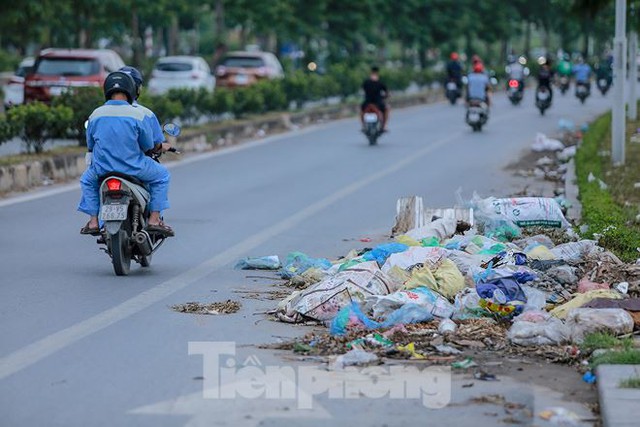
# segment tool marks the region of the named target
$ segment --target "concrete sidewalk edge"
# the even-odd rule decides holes
[[[636,388],[619,388],[620,381],[633,377],[640,378],[640,365],[599,365],[596,372],[598,393],[601,417],[604,427],[627,427],[638,426],[640,422],[640,389]]]

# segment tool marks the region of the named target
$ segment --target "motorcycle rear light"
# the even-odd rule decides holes
[[[117,179],[108,179],[106,182],[108,190],[111,191],[120,191],[121,189],[121,181]]]
[[[510,80],[509,83],[509,87],[513,88],[517,88],[519,85],[518,81],[516,80]]]

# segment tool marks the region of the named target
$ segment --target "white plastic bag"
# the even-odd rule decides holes
[[[365,309],[372,309],[374,318],[385,317],[405,304],[412,303],[428,308],[433,315],[442,318],[450,318],[454,312],[454,306],[445,298],[436,292],[426,287],[420,287],[410,290],[402,290],[386,295],[374,295],[367,298]]]
[[[507,334],[507,338],[514,344],[525,346],[548,345],[558,345],[569,341],[570,337],[570,329],[559,319],[549,315],[546,311],[528,311],[515,318],[513,323]]]
[[[557,259],[561,259],[565,261],[580,261],[593,251],[597,250],[597,242],[592,240],[583,240],[576,242],[570,242],[558,245],[550,250]]]
[[[382,267],[382,272],[387,273],[392,267],[397,266],[403,269],[407,269],[419,264],[424,264],[430,266],[435,266],[443,259],[447,257],[448,250],[438,247],[421,247],[413,246],[403,252],[395,253],[390,256]]]
[[[408,236],[418,241],[434,237],[439,241],[441,241],[452,236],[455,232],[457,227],[457,220],[454,218],[447,219],[441,218],[427,224],[419,228],[412,229],[405,233]]]
[[[616,335],[631,333],[634,327],[634,323],[633,319],[629,313],[623,309],[617,308],[602,309],[592,308],[577,308],[571,310],[568,315],[566,324],[570,328],[572,341],[576,343],[580,343],[584,340],[584,336],[590,333],[597,332],[609,332]]]
[[[537,133],[535,141],[532,145],[531,149],[536,152],[547,151],[559,151],[565,148],[564,144],[560,141],[555,139],[548,138],[545,134],[541,133]]]

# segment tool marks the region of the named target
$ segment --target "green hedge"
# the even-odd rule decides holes
[[[604,143],[611,128],[611,114],[606,114],[592,123],[589,130],[585,135],[582,143],[575,156],[577,180],[582,208],[583,222],[589,225],[587,232],[582,235],[586,238],[594,238],[596,234],[601,236],[599,241],[602,246],[612,251],[622,260],[628,262],[635,261],[638,257],[637,248],[640,244],[640,228],[627,225],[631,219],[626,215],[622,207],[615,202],[609,191],[600,189],[598,181],[588,182],[588,177],[591,172],[597,178],[603,177],[603,159],[598,152],[605,148]]]

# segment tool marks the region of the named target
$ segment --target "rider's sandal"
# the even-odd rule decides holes
[[[88,222],[84,227],[81,228],[80,233],[80,234],[87,235],[97,236],[101,235],[99,227],[89,227],[89,226]]]
[[[160,224],[151,224],[147,225],[146,230],[146,231],[156,233],[158,233],[168,237],[175,236],[175,234],[171,227],[170,227],[162,222],[158,223]]]

